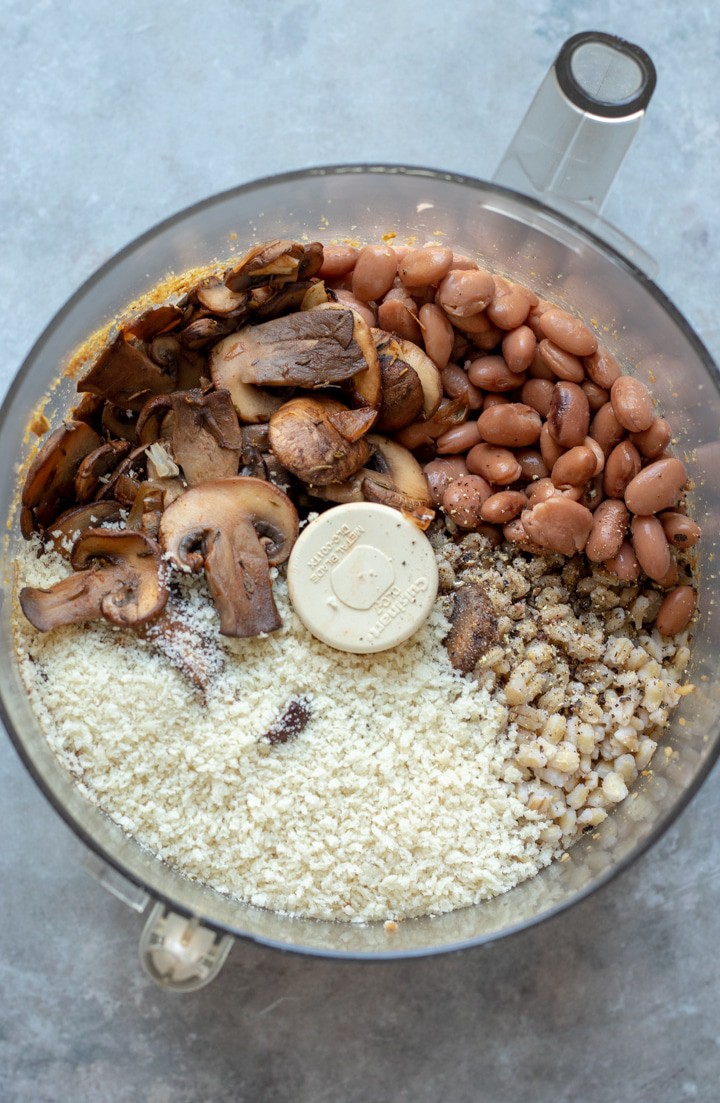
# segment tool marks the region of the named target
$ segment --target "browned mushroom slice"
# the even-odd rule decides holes
[[[158,335],[172,329],[182,321],[184,313],[180,307],[175,305],[162,305],[147,310],[129,323],[122,326],[123,333],[130,337],[134,337],[144,342],[150,341]]]
[[[136,430],[137,414],[132,411],[124,411],[106,401],[103,408],[102,419],[102,426],[111,437],[128,441],[132,444],[137,444],[137,435]]]
[[[105,403],[101,397],[86,392],[72,410],[72,419],[78,421],[83,421],[91,425],[95,429],[99,430],[102,423],[102,419]]]
[[[160,520],[164,506],[164,495],[162,487],[154,483],[144,482],[139,488],[127,517],[126,530],[141,531],[155,539],[158,535]]]
[[[232,355],[228,355],[234,347],[235,335],[222,339],[214,348],[210,355],[210,370],[212,381],[217,389],[225,389],[229,391],[235,409],[241,422],[248,424],[267,423],[274,412],[280,408],[285,400],[281,395],[269,393],[261,388],[241,382],[236,374]]]
[[[27,474],[22,496],[22,505],[33,512],[36,521],[41,527],[45,527],[68,506],[75,503],[75,478],[79,465],[85,457],[103,444],[101,437],[85,422],[68,421],[50,435],[34,459]]]
[[[332,423],[331,418],[349,412],[342,404],[333,399],[318,396],[295,398],[284,404],[270,419],[269,436],[272,452],[289,471],[306,483],[321,486],[330,483],[343,482],[370,459],[371,450],[365,438],[353,441],[345,438]]]
[[[402,361],[413,369],[419,379],[423,394],[422,416],[426,419],[432,417],[439,407],[443,394],[442,379],[438,369],[432,360],[415,343],[374,328],[372,333],[376,343],[378,353]]]
[[[344,482],[331,483],[321,486],[307,486],[307,492],[315,498],[340,504],[366,501],[362,486],[366,473],[366,468],[361,468]]]
[[[381,350],[379,356],[382,379],[382,403],[378,414],[377,428],[385,432],[393,432],[406,426],[419,417],[423,409],[424,401],[424,393],[418,375],[412,367],[403,361]]]
[[[78,382],[77,389],[81,392],[87,391],[100,396],[125,410],[140,410],[150,395],[172,392],[176,387],[176,368],[166,370],[151,359],[142,343],[135,338],[121,333],[101,354],[95,363]]]
[[[131,446],[128,441],[114,441],[102,445],[86,456],[81,462],[77,470],[74,482],[76,499],[78,503],[88,502],[94,497],[102,478],[112,473],[130,450]]]
[[[123,514],[121,505],[114,501],[103,501],[84,504],[68,510],[54,521],[45,533],[46,538],[52,543],[53,549],[67,558],[70,553],[69,544],[74,543],[81,534],[92,528],[98,528],[106,524],[114,524],[122,520]]]
[[[303,246],[299,243],[287,240],[275,239],[252,247],[233,268],[226,273],[224,282],[231,291],[240,291],[271,281],[278,285],[284,281],[291,281],[297,279],[300,262],[304,256]]]
[[[225,390],[218,390],[203,396],[200,391],[180,392],[170,396],[174,421],[171,440],[174,460],[181,468],[190,488],[208,480],[230,477],[237,474],[242,446],[239,423],[229,392]]]
[[[444,641],[452,666],[464,673],[472,672],[480,658],[499,640],[498,623],[491,603],[479,581],[467,581],[456,591],[454,609],[451,617],[452,627]]]
[[[103,618],[118,626],[131,626],[146,623],[162,611],[168,599],[168,590],[161,575],[162,565],[160,547],[141,533],[90,529],[81,535],[74,547],[70,559],[76,573],[60,581],[47,590],[24,586],[19,596],[22,611],[34,627],[44,632],[59,626]]]
[[[353,338],[361,349],[366,363],[360,371],[343,385],[352,405],[379,408],[382,398],[382,376],[373,332],[359,313],[351,310],[353,317]],[[308,312],[318,311],[347,312],[349,308],[344,304],[329,300],[310,307]]]
[[[296,313],[254,326],[245,326],[223,344],[223,358],[232,363],[234,375],[240,382],[265,386],[298,386],[316,388],[335,385],[356,375],[368,366],[363,350],[354,335],[355,319],[352,311],[323,309]]]
[[[259,322],[263,322],[275,319],[291,312],[300,310],[306,295],[314,285],[307,281],[303,280],[285,286],[276,291],[256,308],[255,317]]]
[[[197,317],[179,333],[179,339],[186,348],[193,350],[201,349],[209,344],[222,338],[235,331],[240,323],[240,319],[235,320],[230,316],[222,318],[216,318],[211,316]]]
[[[408,449],[413,450],[423,447],[434,446],[434,441],[451,428],[466,421],[468,411],[468,406],[465,397],[453,398],[444,398],[432,418],[425,420],[416,421],[396,432],[394,439]]]
[[[146,466],[147,462],[146,450],[145,446],[139,446],[129,453],[116,468],[106,483],[102,484],[96,494],[96,500],[105,500],[113,498],[124,505],[131,506],[147,474]]]
[[[367,438],[374,450],[373,461],[378,470],[365,470],[362,486],[365,499],[392,507],[408,515],[424,530],[435,517],[430,492],[425,476],[418,462],[406,448],[384,437],[372,434]]]
[[[149,345],[149,356],[167,373],[176,377],[176,390],[187,390],[199,387],[207,371],[207,366],[203,355],[191,348],[182,345],[178,336],[172,333],[158,335]]]
[[[304,246],[303,258],[300,261],[298,272],[298,278],[301,280],[308,280],[317,275],[322,266],[324,258],[324,249],[322,243],[316,241]]]
[[[253,478],[236,477],[208,482],[187,491],[166,509],[160,525],[160,540],[169,558],[179,566],[197,572],[204,568],[209,588],[220,617],[222,634],[235,637],[249,637],[279,629],[281,622],[272,594],[269,566],[285,562],[298,534],[298,515],[290,499],[276,485]]]
[[[236,292],[230,290],[219,277],[212,277],[197,287],[196,294],[199,302],[212,313],[218,315],[227,315],[243,309],[247,304],[249,297],[248,293],[244,291]]]
[[[169,439],[172,435],[173,423],[172,398],[170,394],[155,396],[149,399],[143,407],[138,416],[136,426],[136,433],[138,442],[143,445],[150,445],[163,438]]]
[[[349,410],[344,408],[337,411],[330,411],[327,416],[330,422],[345,440],[353,442],[359,439],[369,431],[377,419],[377,411],[369,407],[362,407],[358,409]]]

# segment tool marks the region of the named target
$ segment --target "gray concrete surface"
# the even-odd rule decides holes
[[[717,357],[720,350],[717,297],[720,282],[718,16],[712,3],[542,0],[432,4],[426,0],[324,0],[155,4],[101,0],[0,0],[1,274],[0,381],[3,390],[38,333],[77,285],[114,251],[159,219],[210,193],[266,173],[319,163],[371,159],[428,164],[488,177],[558,47],[569,34],[588,28],[611,30],[644,45],[659,67],[658,92],[606,211],[660,261],[660,284],[688,316]],[[654,850],[603,892],[554,921],[489,948],[448,957],[376,966],[308,960],[238,944],[216,984],[192,997],[172,997],[154,988],[136,965],[139,919],[99,888],[79,866],[79,846],[45,803],[4,738],[0,743],[0,1099],[5,1103],[252,1103],[382,1103],[567,1102],[578,1103],[712,1103],[720,1097],[720,994],[716,929],[720,910],[719,775],[718,771]]]

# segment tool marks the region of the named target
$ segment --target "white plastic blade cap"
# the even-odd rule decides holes
[[[387,650],[406,640],[424,624],[435,602],[438,586],[438,571],[434,552],[427,538],[416,525],[392,508],[375,503],[352,503],[329,509],[306,527],[297,540],[289,560],[287,577],[290,599],[299,618],[315,637],[336,649],[356,653],[369,653]]]

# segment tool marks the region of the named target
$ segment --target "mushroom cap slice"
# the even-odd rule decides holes
[[[33,460],[27,474],[22,495],[22,505],[31,511],[39,525],[45,527],[68,506],[75,504],[75,477],[81,462],[91,453],[103,445],[103,439],[84,421],[68,421],[50,435]]]
[[[215,479],[227,478],[237,474],[242,447],[242,440],[237,416],[229,392],[224,389],[203,395],[200,391],[178,392],[170,396],[173,417],[171,442],[174,461],[181,467],[189,487]]]
[[[273,394],[254,385],[241,382],[237,375],[233,361],[233,350],[235,346],[235,334],[218,341],[210,353],[210,375],[216,388],[228,390],[240,421],[247,424],[256,424],[268,422],[273,413],[282,406],[285,400],[281,395]]]
[[[351,403],[357,406],[369,406],[378,409],[382,400],[382,377],[376,344],[372,331],[360,313],[341,302],[327,301],[318,303],[307,308],[309,312],[320,311],[351,312],[353,317],[353,337],[361,349],[365,360],[363,368],[344,385]]]
[[[187,491],[166,509],[160,524],[160,541],[172,562],[196,572],[204,568],[209,588],[220,617],[222,634],[235,637],[248,637],[275,630],[282,625],[272,595],[269,566],[284,562],[288,557],[298,534],[298,517],[294,506],[286,494],[273,484],[251,477],[239,477],[209,481]]]
[[[96,528],[105,524],[113,524],[122,520],[124,510],[117,501],[108,500],[88,503],[71,508],[57,518],[47,529],[45,535],[46,539],[52,542],[54,550],[68,559],[70,554],[67,548],[67,541],[74,540],[89,529]]]
[[[168,393],[176,389],[177,374],[175,369],[166,370],[149,357],[142,342],[122,332],[100,355],[88,372],[78,381],[77,388],[79,392],[90,392],[106,399],[124,410],[140,410],[152,394]]]
[[[95,495],[102,477],[112,473],[129,452],[131,447],[129,442],[122,440],[103,444],[83,458],[77,470],[74,482],[76,499],[78,503],[88,502]]]
[[[418,375],[410,365],[399,359],[381,351],[379,355],[382,378],[382,403],[378,414],[377,427],[384,432],[392,432],[408,425],[419,417],[424,407],[424,393]]]
[[[348,440],[337,427],[338,421],[350,413],[341,403],[325,396],[294,398],[283,405],[270,419],[269,436],[271,449],[284,467],[306,483],[319,486],[344,481],[367,462],[372,451],[365,438]],[[347,431],[353,438],[355,429]]]
[[[470,581],[465,583],[456,591],[453,612],[451,618],[452,627],[444,641],[452,666],[464,673],[471,673],[479,659],[499,640],[498,623],[493,607],[482,586],[478,581]]]
[[[241,291],[265,283],[272,282],[278,285],[285,281],[294,281],[298,276],[300,264],[305,254],[302,244],[284,239],[274,239],[255,246],[248,250],[238,263],[225,274],[224,282],[231,291]]]
[[[423,530],[428,527],[435,515],[427,480],[417,460],[405,447],[379,435],[371,434],[367,438],[374,450],[374,459],[379,470],[364,469],[362,488],[365,499],[392,507],[406,514]]]
[[[142,533],[91,529],[80,535],[69,558],[76,573],[63,579],[47,590],[26,586],[20,591],[19,600],[25,616],[39,631],[48,631],[59,626],[104,618],[115,625],[127,627],[146,623],[163,611],[168,599],[168,590],[164,580],[160,547]]]
[[[372,332],[379,354],[389,356],[402,361],[411,367],[417,375],[423,391],[423,402],[422,415],[427,420],[437,411],[443,396],[442,378],[438,369],[425,352],[412,342],[379,329],[373,329]]]
[[[196,293],[197,298],[202,305],[212,313],[218,315],[224,315],[231,314],[245,307],[250,297],[246,291],[232,292],[219,277],[211,277],[198,286]]]
[[[331,311],[327,309],[318,309],[286,315],[255,326],[248,324],[231,336],[227,343],[223,342],[223,359],[231,362],[234,377],[244,383],[265,386],[299,386],[312,389],[335,385],[351,378],[369,367],[363,349],[355,338],[355,315],[349,310]]]

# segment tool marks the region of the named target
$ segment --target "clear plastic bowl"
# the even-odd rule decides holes
[[[668,827],[700,785],[720,750],[720,693],[716,661],[720,650],[720,613],[714,600],[720,494],[718,479],[720,406],[717,369],[691,327],[654,284],[629,261],[567,217],[517,193],[470,178],[427,170],[392,166],[341,166],[278,176],[243,186],[198,204],[163,223],[126,248],[96,273],[71,299],[39,339],[21,369],[0,412],[0,515],[11,518],[5,558],[0,680],[3,719],[12,740],[41,789],[74,831],[111,866],[177,911],[196,917],[211,926],[273,946],[329,956],[380,958],[430,954],[481,943],[534,924],[583,898],[629,864]],[[442,240],[595,321],[610,351],[650,386],[662,410],[667,411],[695,485],[693,511],[703,530],[698,624],[689,679],[697,686],[676,711],[666,742],[673,754],[657,753],[651,772],[593,836],[579,840],[569,857],[496,899],[439,917],[406,921],[390,939],[381,924],[365,926],[290,918],[242,904],[183,878],[135,843],[82,796],[55,759],[30,708],[14,659],[11,632],[12,563],[21,540],[17,523],[16,470],[30,448],[25,431],[34,410],[86,337],[170,274],[230,256],[250,242],[274,237],[349,238],[373,242],[392,232],[398,242]],[[63,378],[44,410],[55,428],[74,399],[74,382]]]

